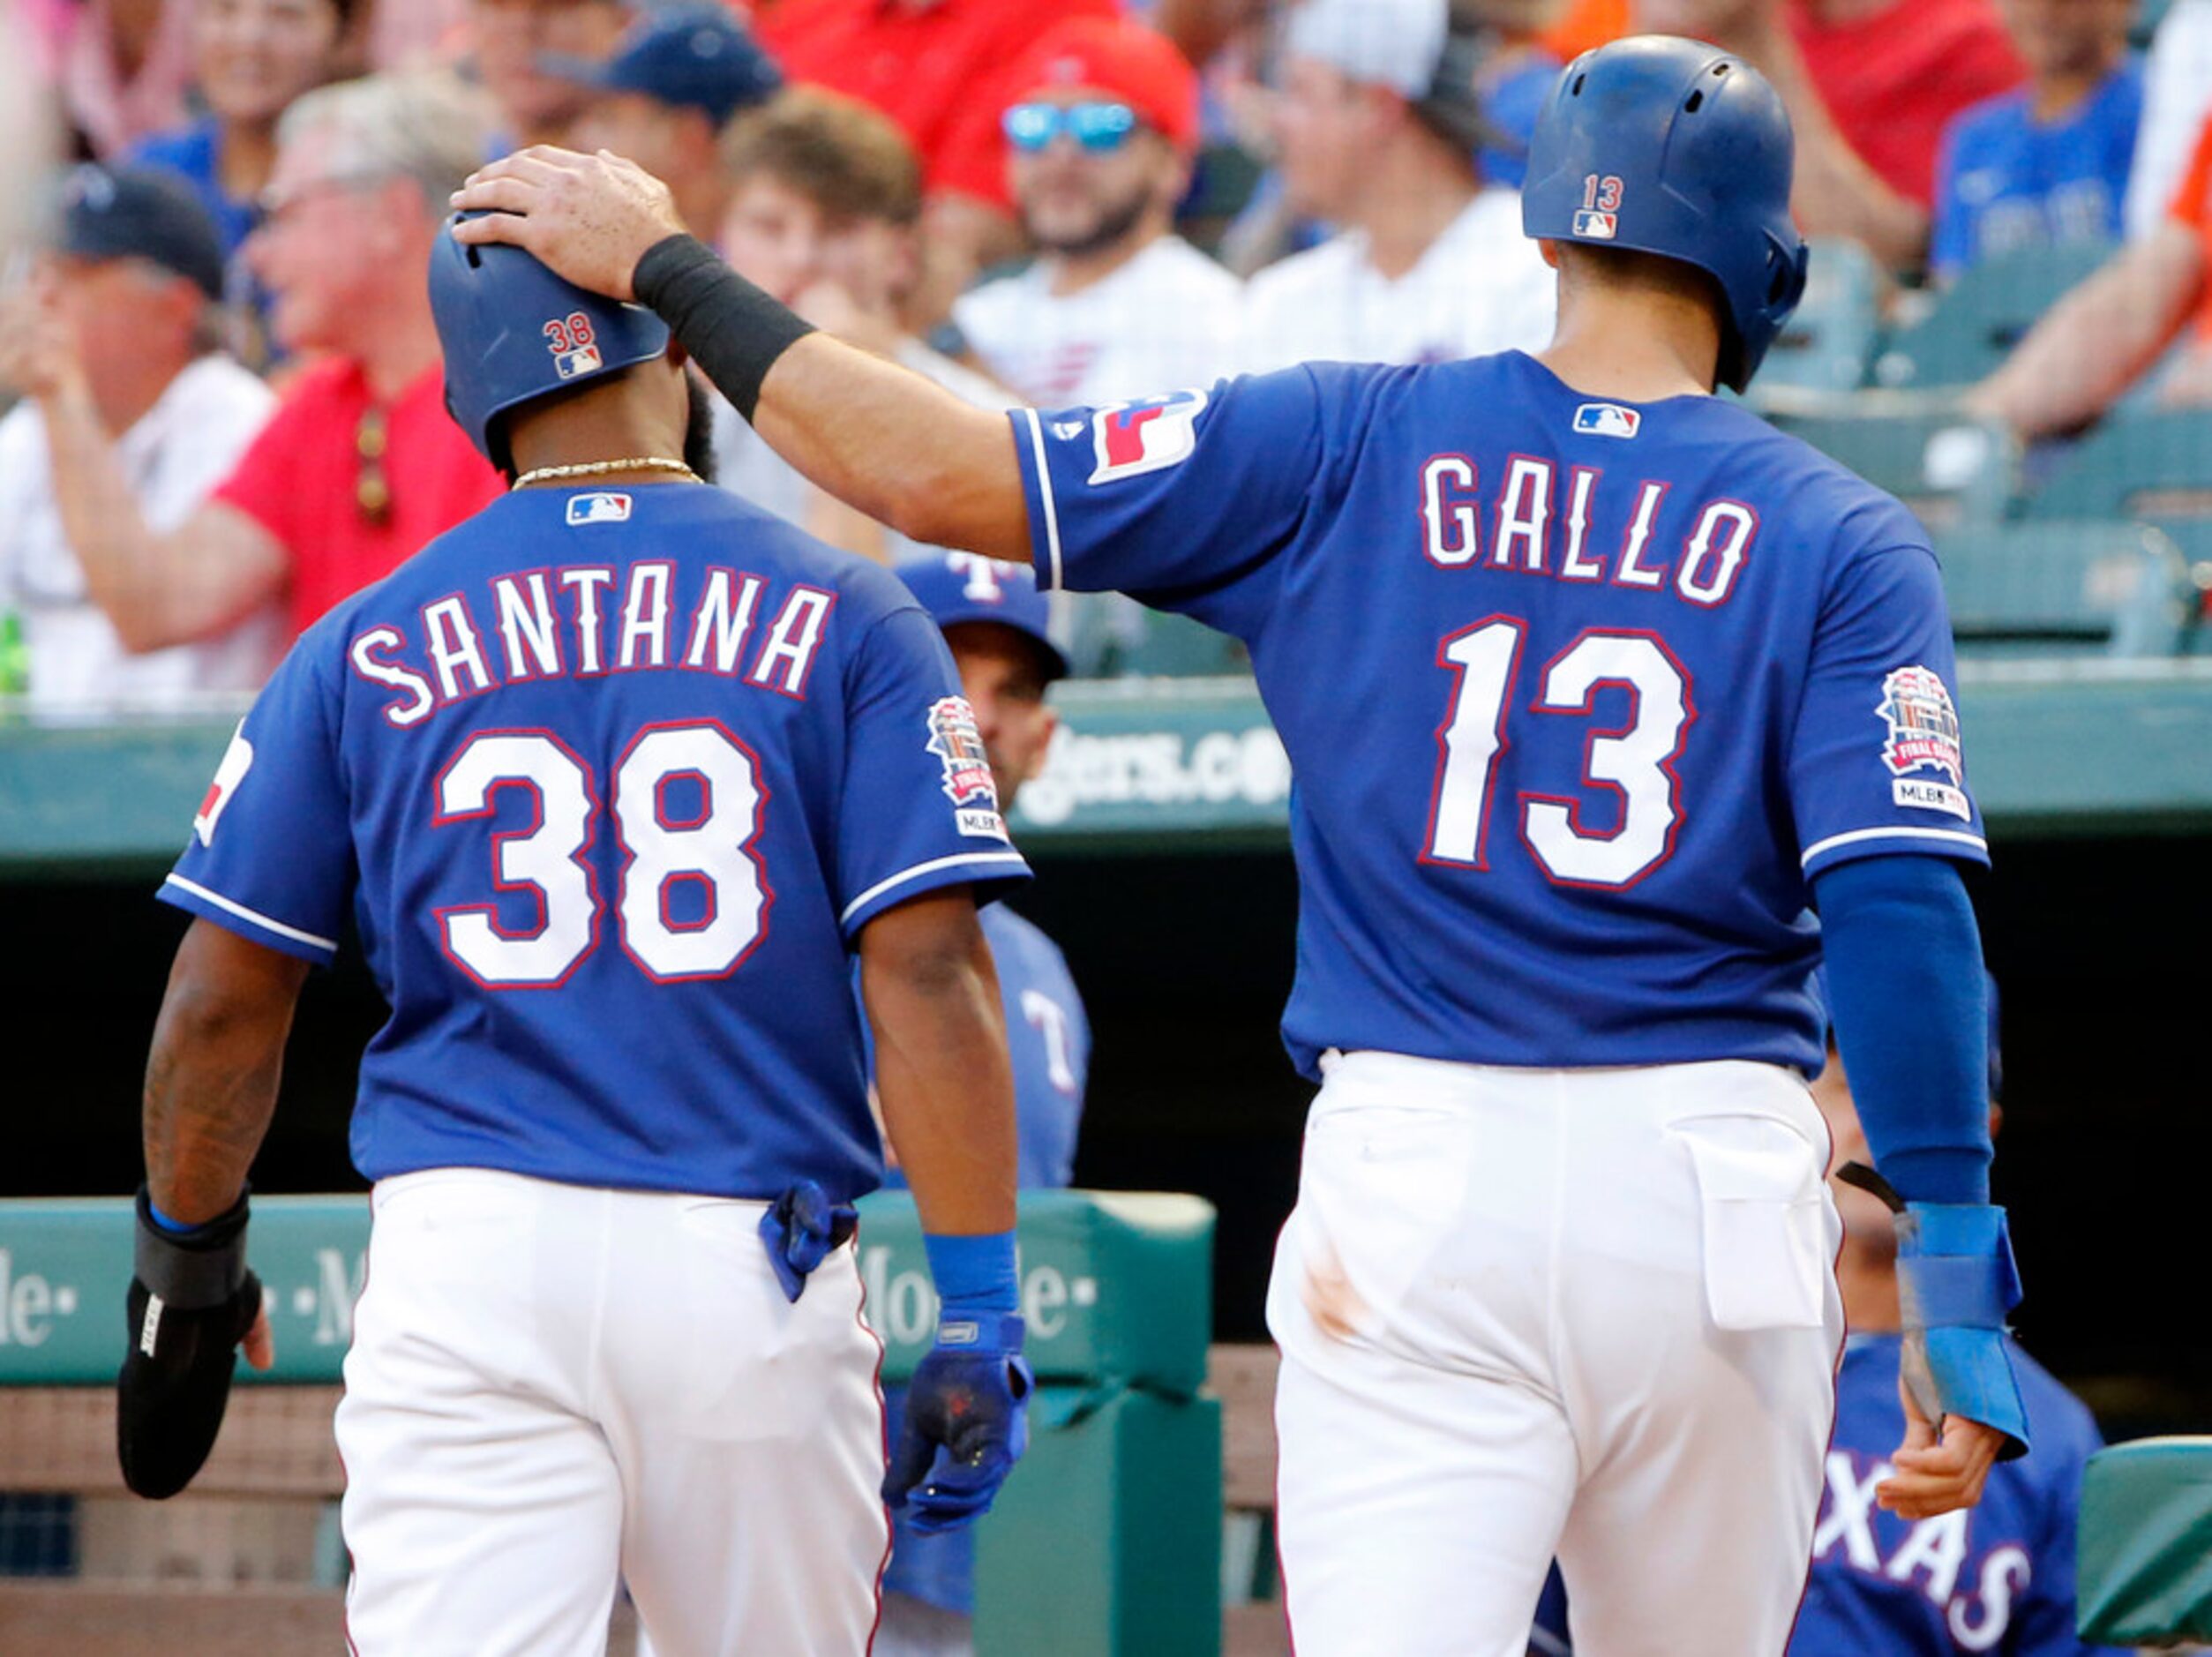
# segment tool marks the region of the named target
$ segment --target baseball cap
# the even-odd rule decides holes
[[[1069,660],[1049,634],[1050,601],[1038,588],[1033,570],[1026,565],[1001,562],[967,552],[947,551],[901,561],[895,572],[941,629],[965,623],[987,622],[1007,626],[1034,641],[1044,654],[1050,679],[1064,678],[1069,671]]]
[[[224,260],[220,234],[208,211],[183,181],[161,169],[141,167],[110,168],[87,163],[72,169],[62,183],[54,244],[56,252],[91,259],[141,258],[195,283],[210,300],[221,297],[224,281]]]
[[[1474,80],[1488,49],[1486,34],[1473,19],[1456,17],[1450,0],[1300,0],[1288,17],[1281,44],[1286,54],[1327,63],[1352,80],[1383,85],[1404,96],[1423,119],[1444,137],[1471,150],[1495,146],[1497,136],[1485,116]]]
[[[671,105],[699,109],[719,128],[738,110],[763,103],[784,86],[784,76],[772,57],[728,10],[719,5],[682,5],[648,11],[631,27],[605,62],[595,65],[563,59],[561,71],[567,78],[604,91],[640,94]]]
[[[1011,82],[1015,103],[1044,89],[1063,86],[1092,86],[1114,94],[1179,149],[1187,152],[1196,143],[1200,126],[1197,75],[1178,49],[1162,34],[1130,19],[1086,17],[1069,19],[1041,35]]]

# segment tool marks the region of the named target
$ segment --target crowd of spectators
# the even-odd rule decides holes
[[[499,484],[446,416],[422,271],[450,189],[478,162],[520,143],[559,142],[628,154],[668,181],[687,221],[750,275],[829,328],[990,406],[1109,402],[1316,358],[1421,362],[1545,343],[1554,279],[1518,227],[1518,187],[1527,133],[1565,58],[1624,29],[1695,34],[1743,53],[1781,87],[1798,129],[1797,215],[1810,235],[1858,241],[1906,295],[1949,284],[1983,260],[2047,248],[2112,251],[1962,402],[2032,440],[2074,432],[2131,394],[2172,406],[2212,401],[2212,0],[2171,0],[2150,37],[2138,0],[11,0],[21,55],[49,95],[54,150],[73,154],[34,259],[11,261],[1,289],[0,597],[0,685],[45,709],[146,705],[252,686],[296,631],[488,499]],[[723,483],[859,555],[895,559],[911,547],[815,491],[723,409],[716,431]]]

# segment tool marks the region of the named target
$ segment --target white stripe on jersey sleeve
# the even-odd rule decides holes
[[[1898,827],[1867,828],[1831,836],[1806,849],[1801,856],[1801,867],[1809,866],[1812,860],[1824,852],[1845,845],[1877,839],[1901,839],[1928,840],[1970,846],[1986,852],[1988,844],[1983,836],[1964,831]]]
[[[1026,408],[1021,411],[1028,420],[1040,499],[1045,511],[1046,538],[1050,564],[1050,581],[1044,584],[1048,591],[1062,589],[1061,545],[1048,459],[1042,435],[1040,418],[1037,409]]]
[[[999,853],[972,853],[938,858],[912,866],[868,888],[851,902],[840,916],[841,922],[849,921],[854,914],[887,891],[940,870],[959,866],[1013,865],[1025,867],[1024,860],[1019,852],[1009,851]]]
[[[291,926],[270,918],[172,872],[166,876],[165,883],[173,884],[236,917],[274,934],[334,954],[339,947],[336,942]]]

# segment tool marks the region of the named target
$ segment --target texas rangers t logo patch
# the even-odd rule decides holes
[[[203,847],[210,844],[221,813],[254,761],[252,743],[243,736],[243,720],[237,728],[193,820],[193,828]]]
[[[1163,396],[1106,407],[1095,412],[1092,422],[1096,465],[1087,482],[1094,485],[1148,473],[1180,463],[1195,450],[1195,422],[1208,402],[1206,392],[1194,388]]]
[[[929,709],[927,750],[940,759],[943,772],[941,786],[955,809],[957,828],[964,835],[1002,840],[1007,839],[986,751],[978,731],[971,705],[963,696],[940,698]]]

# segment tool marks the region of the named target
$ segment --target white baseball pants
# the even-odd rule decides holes
[[[1284,1355],[1276,1407],[1280,1453],[1278,1521],[1289,1621],[1299,1657],[1522,1657],[1548,1564],[1556,1554],[1567,1582],[1577,1657],[1781,1657],[1803,1592],[1834,1406],[1833,1378],[1844,1325],[1832,1269],[1841,1233],[1824,1181],[1829,1139],[1796,1073],[1744,1061],[1601,1070],[1502,1069],[1358,1052],[1331,1059],[1308,1122],[1298,1203],[1278,1241],[1268,1316]]]
[[[450,1168],[401,1176],[376,1186],[367,1286],[358,1305],[335,1433],[348,1475],[341,1524],[355,1567],[346,1611],[350,1647],[360,1657],[596,1657],[604,1651],[618,1575],[626,1578],[658,1657],[861,1657],[873,1630],[889,1527],[876,1489],[884,1468],[877,1342],[860,1323],[861,1286],[851,1244],[831,1254],[795,1305],[778,1288],[757,1230],[762,1203],[563,1186],[495,1172]]]

